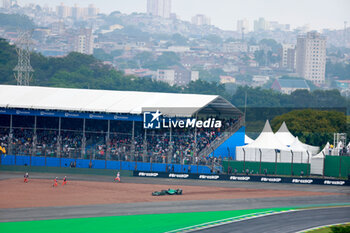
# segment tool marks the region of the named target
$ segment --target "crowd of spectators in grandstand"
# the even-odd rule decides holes
[[[97,120],[95,128],[93,124],[86,128],[84,137],[81,129],[77,130],[73,130],[74,126],[69,129],[62,129],[60,132],[52,127],[46,127],[49,129],[38,128],[34,134],[34,128],[13,127],[11,148],[9,148],[10,136],[10,132],[9,127],[0,126],[0,145],[4,146],[12,151],[12,154],[23,155],[53,156],[54,157],[58,156],[76,158],[103,159],[109,158],[113,160],[134,161],[141,161],[159,163],[204,164],[212,163],[214,158],[204,157],[199,157],[198,154],[201,150],[209,146],[210,143],[220,136],[220,134],[232,125],[235,121],[232,120],[228,121],[223,121],[223,126],[218,129],[173,129],[170,136],[170,129],[146,130],[142,129],[142,124],[138,123],[135,127],[134,136],[132,134],[132,126],[130,123],[116,122],[112,128],[108,139],[106,131],[101,130]]]

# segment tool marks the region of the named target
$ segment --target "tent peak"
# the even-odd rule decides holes
[[[267,119],[264,127],[262,133],[268,133],[273,132],[270,124],[268,120]]]
[[[291,131],[289,131],[285,122],[286,121],[284,121],[277,132],[278,133],[288,133]]]

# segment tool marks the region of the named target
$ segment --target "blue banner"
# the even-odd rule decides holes
[[[0,108],[0,114],[5,115],[10,115],[31,116],[56,117],[71,118],[89,119],[104,120],[109,120],[130,121],[142,121],[143,119],[141,115],[130,115],[112,114],[90,113],[65,112],[59,111],[52,111],[34,110],[30,110],[10,109]]]

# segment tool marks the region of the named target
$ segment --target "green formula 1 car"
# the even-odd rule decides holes
[[[182,195],[182,189],[170,189],[170,188],[167,190],[156,191],[152,193],[152,196],[156,196],[169,195]]]

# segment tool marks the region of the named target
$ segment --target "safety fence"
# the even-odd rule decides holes
[[[325,176],[332,177],[348,177],[350,174],[350,157],[348,156],[325,156],[324,165],[324,172]]]
[[[241,161],[223,161],[223,166],[225,173],[236,174],[256,174],[279,175],[287,175],[291,176],[310,175],[310,164],[300,163],[279,163],[263,162]]]
[[[63,167],[80,168],[103,169],[124,170],[128,170],[132,171],[137,170],[149,171],[166,172],[166,171],[179,172],[193,173],[210,174],[211,170],[209,167],[201,165],[170,164],[162,163],[152,163],[132,161],[112,161],[110,160],[84,159],[64,158],[50,157],[26,156],[9,155],[1,155],[1,159],[0,164],[3,165],[35,166],[48,167]]]

